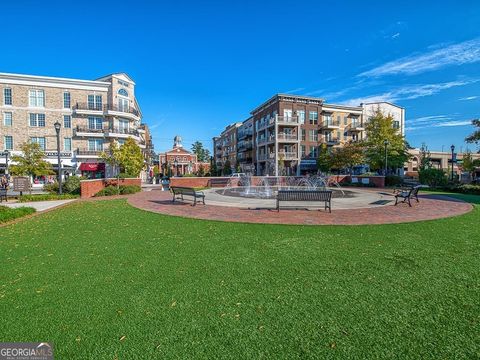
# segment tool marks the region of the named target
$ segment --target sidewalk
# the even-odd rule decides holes
[[[5,202],[0,203],[0,205],[10,207],[10,208],[29,207],[36,208],[37,212],[41,212],[47,210],[75,201],[75,199],[70,199],[66,200],[43,201],[30,202],[26,202],[22,203],[18,202]]]

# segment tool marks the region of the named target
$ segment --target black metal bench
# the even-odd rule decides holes
[[[324,202],[325,210],[326,212],[327,208],[331,214],[331,204],[332,190],[278,190],[277,199],[277,204],[276,208],[278,212],[280,208],[280,202],[289,202],[293,201],[298,202]]]
[[[230,179],[231,178],[213,178],[208,180],[208,186],[211,187],[225,187],[227,186]]]
[[[0,189],[0,202],[4,201],[3,200],[3,199],[8,202],[7,197],[7,189],[1,188]]]
[[[205,196],[203,192],[201,191],[196,191],[194,188],[173,186],[169,188],[173,192],[173,197],[172,202],[173,202],[180,197],[181,200],[184,201],[184,196],[189,196],[193,197],[193,205],[191,206],[195,206],[197,202],[197,198],[202,200],[202,201],[205,206]]]
[[[407,203],[411,208],[411,199],[415,199],[418,203],[419,202],[418,195],[418,193],[422,185],[418,185],[413,187],[405,189],[395,189],[394,191],[394,195],[396,200],[394,205],[397,205],[400,201],[400,203]],[[399,199],[403,200],[399,201]]]

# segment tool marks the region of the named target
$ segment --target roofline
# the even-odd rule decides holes
[[[363,107],[361,106],[356,106],[342,105],[336,104],[324,103],[323,106],[328,108],[329,107],[341,109],[350,110],[363,111]]]
[[[10,73],[0,73],[0,79],[3,78],[12,80],[35,81],[43,81],[49,83],[59,83],[72,84],[72,85],[76,84],[80,84],[86,86],[95,86],[108,87],[110,84],[110,82],[95,80],[87,80],[68,78],[57,77],[45,76],[33,75]]]
[[[112,73],[101,77],[95,80],[99,81],[103,81],[101,80],[104,79],[111,77],[118,77],[118,75],[125,75],[133,85],[136,85],[132,78],[125,72],[121,72],[117,73]]]
[[[286,97],[294,99],[315,101],[319,102],[323,104],[324,103],[324,99],[316,97],[306,96],[297,95],[282,93],[277,93],[257,107],[250,112],[251,115],[254,115],[260,111],[264,108],[274,103],[279,100],[280,97]]]
[[[373,102],[363,103],[361,104],[368,105],[382,104],[382,103],[391,105],[395,107],[402,108],[400,109],[404,109],[406,108],[399,105],[395,104],[391,102],[385,101],[380,101],[378,102]]]

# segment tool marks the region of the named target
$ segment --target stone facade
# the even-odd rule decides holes
[[[47,155],[47,161],[51,162],[56,170],[57,142],[54,126],[56,122],[61,123],[60,138],[60,148],[63,174],[81,174],[90,177],[98,177],[113,175],[113,170],[108,166],[99,167],[102,171],[91,172],[82,164],[101,163],[100,156],[101,152],[108,149],[112,142],[116,141],[121,144],[128,138],[133,138],[142,149],[147,161],[153,148],[152,142],[147,126],[141,123],[142,115],[135,96],[135,82],[126,74],[122,73],[109,75],[94,81],[14,74],[0,73],[0,150],[8,150],[10,154],[19,154],[21,144],[30,141],[40,142]],[[1,155],[0,165],[5,172],[5,157]]]

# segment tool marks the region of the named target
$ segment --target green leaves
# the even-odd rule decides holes
[[[38,143],[30,142],[26,142],[19,147],[24,155],[14,155],[11,159],[14,164],[9,167],[11,174],[21,176],[38,176],[54,174],[51,164],[44,160],[45,154]]]

